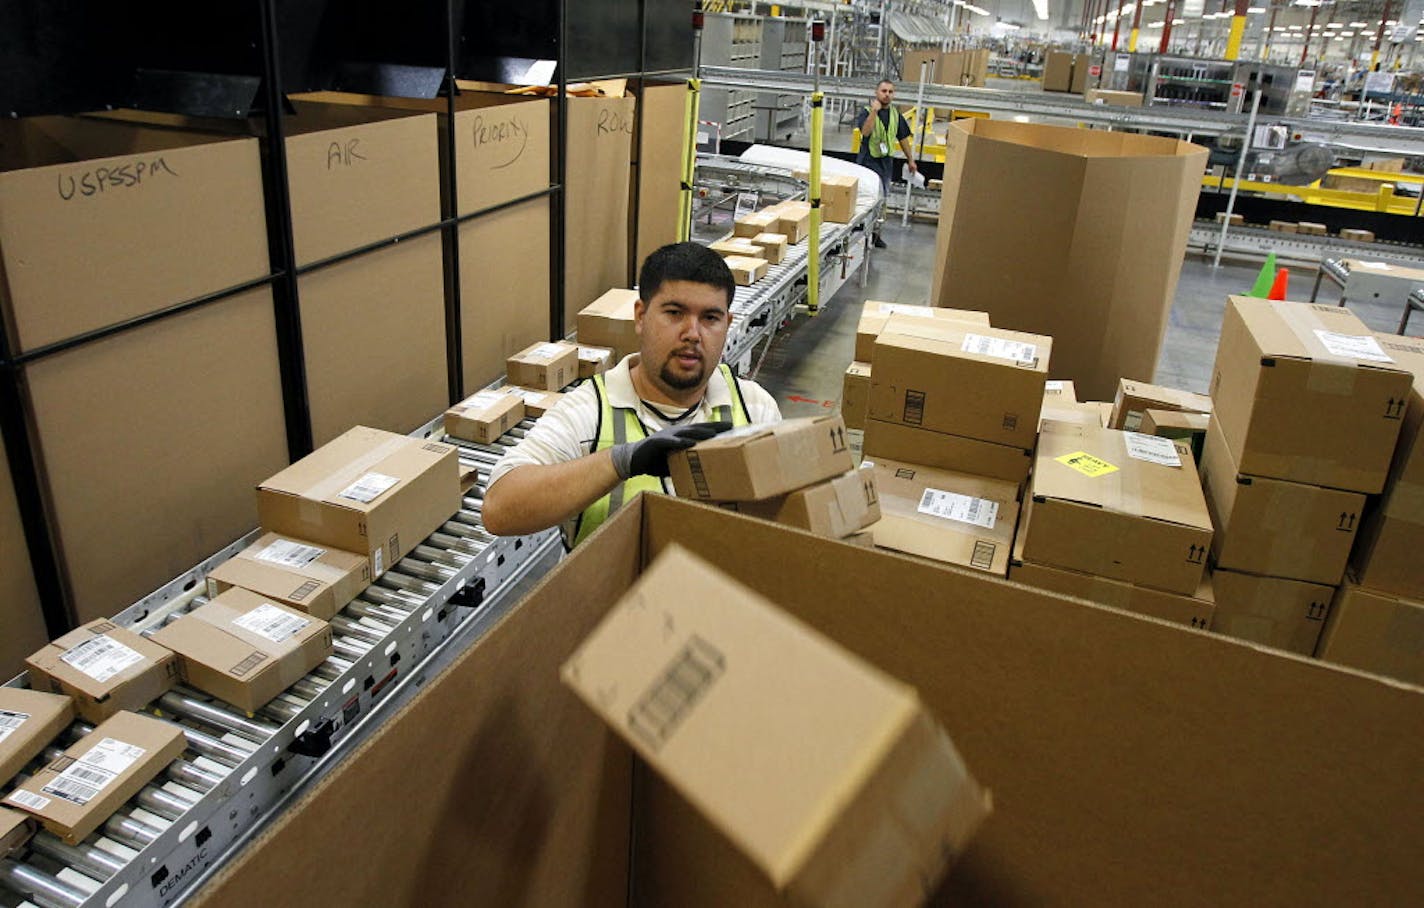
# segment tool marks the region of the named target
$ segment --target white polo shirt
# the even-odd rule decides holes
[[[488,482],[490,487],[512,469],[526,465],[548,465],[571,461],[590,453],[597,440],[599,405],[593,381],[587,380],[568,393],[539,419],[521,442],[509,450],[492,469]],[[692,411],[665,409],[642,400],[634,389],[629,368],[638,361],[639,354],[631,354],[605,373],[604,380],[611,406],[616,409],[634,409],[645,427],[652,433],[671,426],[714,420],[715,408],[733,404],[730,390],[719,373],[713,374],[701,403]],[[779,408],[772,396],[752,380],[738,379],[750,423],[781,421]],[[672,493],[670,481],[663,479],[664,491]]]

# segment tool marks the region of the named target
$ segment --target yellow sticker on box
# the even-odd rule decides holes
[[[1093,455],[1083,451],[1078,451],[1058,457],[1057,461],[1091,478],[1096,478],[1117,471],[1118,467]]]

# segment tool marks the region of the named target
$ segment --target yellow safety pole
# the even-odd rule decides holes
[[[687,84],[688,89],[685,104],[685,129],[683,139],[679,201],[678,242],[685,242],[690,239],[693,204],[693,185],[695,177],[697,130],[699,123],[700,93],[700,79],[690,78]]]
[[[1234,61],[1239,58],[1241,46],[1246,26],[1249,6],[1249,0],[1236,0],[1224,56],[1225,60]]]
[[[820,230],[822,221],[821,202],[821,163],[823,140],[823,109],[824,97],[819,87],[820,68],[819,45],[824,36],[824,21],[812,21],[811,26],[811,43],[815,49],[814,84],[811,99],[810,162],[809,200],[811,209],[809,230],[807,302],[809,315],[818,315],[820,290]]]

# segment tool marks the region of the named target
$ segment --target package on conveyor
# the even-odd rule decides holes
[[[78,844],[103,824],[125,801],[132,797],[184,751],[187,742],[180,726],[162,720],[122,710],[103,722],[9,794],[3,802],[36,817],[44,828],[69,844]]]
[[[923,706],[916,691],[873,667],[777,607],[772,602],[675,545],[660,555],[564,664],[561,678],[589,707],[761,871],[784,898],[805,906],[911,904],[935,887],[991,810],[990,796],[980,788],[946,732]]]
[[[1365,496],[1361,493],[1240,474],[1218,426],[1209,426],[1200,471],[1202,484],[1215,529],[1211,545],[1213,562],[1216,568],[1334,586],[1340,582],[1364,512]]]
[[[772,232],[763,232],[751,238],[751,243],[759,250],[757,255],[767,260],[771,264],[777,264],[782,262],[786,256],[789,244],[788,237],[784,234]]]
[[[765,276],[769,267],[768,262],[759,256],[731,255],[724,258],[725,263],[732,273],[735,283],[740,286],[749,286]]]
[[[1144,411],[1138,431],[1144,434],[1185,441],[1191,448],[1194,456],[1200,464],[1204,449],[1206,433],[1211,420],[1209,414],[1166,410],[1149,409]]]
[[[1196,591],[1190,595],[1178,594],[1070,569],[1033,563],[1023,559],[1022,544],[1027,520],[1021,522],[1009,570],[1009,579],[1034,587],[1079,598],[1143,615],[1200,629],[1211,628],[1215,605],[1209,568],[1205,573]]]
[[[530,387],[558,391],[570,384],[579,376],[578,345],[563,341],[536,342],[509,358],[506,363],[507,379],[510,383]]]
[[[855,176],[822,172],[821,177],[821,207],[825,221],[832,223],[849,223],[855,215],[859,189],[859,179]],[[810,173],[806,170],[795,170],[793,176],[809,183]]]
[[[454,446],[357,426],[263,482],[257,489],[259,523],[264,530],[368,556],[374,581],[459,510],[462,500],[460,466]]]
[[[28,815],[21,812],[0,807],[0,860],[17,852],[27,843],[34,833],[34,820]]]
[[[738,218],[734,222],[733,234],[735,237],[750,238],[775,228],[779,221],[779,217],[775,214],[765,210],[751,213]]]
[[[178,655],[181,678],[188,684],[251,714],[257,711],[326,659],[332,653],[332,631],[325,621],[297,611],[243,588],[233,587],[154,633],[153,639]]]
[[[1213,619],[1212,629],[1224,635],[1308,656],[1313,655],[1329,613],[1336,590],[1333,586],[1292,579],[1256,575],[1221,569],[1210,572],[1217,607]]]
[[[630,354],[638,352],[639,342],[634,319],[634,307],[640,296],[636,290],[624,289],[610,289],[580,311],[576,317],[579,343],[608,347],[613,349],[615,359],[620,360]],[[509,382],[522,385],[511,377]]]
[[[763,250],[748,237],[734,237],[709,243],[709,248],[725,259],[732,256],[753,257],[760,257]]]
[[[876,546],[990,573],[1000,577],[1006,576],[1020,508],[1017,483],[953,472],[876,457],[867,457],[862,466],[874,474],[880,499],[881,519],[869,528]]]
[[[77,714],[73,700],[66,695],[22,688],[0,687],[0,787],[5,786],[62,731],[66,728]]]
[[[853,361],[844,372],[841,405],[841,414],[848,428],[864,430],[867,419],[872,368],[868,362]]]
[[[472,395],[446,410],[443,422],[445,434],[456,438],[486,444],[493,444],[497,439],[519,423],[524,418],[525,406],[522,396],[486,389]]]
[[[734,429],[668,456],[671,479],[678,496],[711,502],[735,502],[758,501],[781,495],[845,474],[855,468],[847,441],[845,423],[838,414],[785,420],[777,423],[754,424]]]
[[[1169,440],[1087,425],[1047,422],[1038,444],[1022,550],[1023,561],[1063,568],[1186,595],[1193,595],[1200,585],[1212,537],[1212,525],[1190,450]]]
[[[1324,660],[1399,679],[1418,686],[1424,686],[1424,603],[1377,590],[1367,589],[1348,581],[1339,587],[1314,655]]]
[[[1397,364],[1411,372],[1413,380],[1386,484],[1379,498],[1367,505],[1357,544],[1352,556],[1351,571],[1362,586],[1414,600],[1424,601],[1424,488],[1424,340],[1391,335],[1376,335],[1379,345]]]
[[[138,710],[172,688],[178,678],[175,656],[163,647],[106,619],[96,619],[55,639],[26,660],[32,688],[65,694],[73,700],[78,714],[90,722],[99,722],[122,710]]]
[[[1206,396],[1176,389],[1122,378],[1118,386],[1108,427],[1129,431],[1140,431],[1143,415],[1149,409],[1206,414],[1211,413],[1211,399]]]
[[[881,332],[885,330],[892,317],[898,316],[945,321],[952,321],[985,326],[989,325],[988,315],[982,312],[870,300],[866,300],[863,304],[857,328],[854,357],[857,361],[869,363],[873,362],[875,342]]]
[[[775,232],[786,236],[789,244],[796,244],[806,239],[809,235],[811,210],[809,203],[801,201],[785,201],[764,209],[764,211],[775,215],[777,220],[775,225],[767,228],[767,232]]]
[[[321,546],[269,532],[264,534],[251,545],[210,571],[206,583],[210,599],[234,587],[240,587],[322,620],[329,620],[366,589],[371,582],[370,565],[366,556]]]
[[[541,417],[563,397],[562,392],[527,388],[517,385],[510,384],[499,387],[498,391],[505,394],[518,396],[523,402],[525,416],[536,420]]]
[[[857,468],[832,479],[817,483],[787,494],[750,502],[719,502],[718,507],[796,527],[830,538],[845,538],[856,534],[875,523],[881,516],[876,477],[872,471]]]
[[[1235,297],[1229,297],[1212,379],[1213,423],[1219,426],[1239,473],[1373,494],[1382,491],[1410,393],[1413,377],[1387,354],[1366,326],[1344,307]]]
[[[586,379],[607,371],[615,362],[612,348],[581,343],[578,346],[577,378]]]

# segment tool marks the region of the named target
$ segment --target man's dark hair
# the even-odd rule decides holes
[[[663,246],[649,255],[642,265],[639,276],[639,295],[645,302],[650,301],[666,281],[685,281],[709,285],[725,292],[729,311],[734,297],[736,285],[731,271],[722,258],[708,247],[692,242],[683,242]]]
[[[893,85],[892,87],[896,85],[895,80],[887,78],[882,78],[877,84],[877,90],[880,85],[887,84]]]

